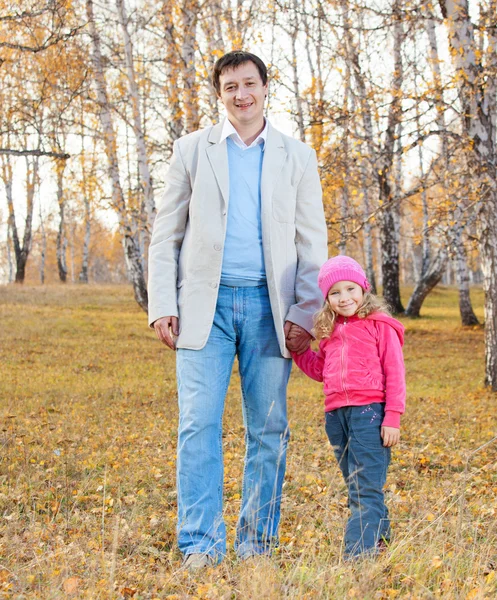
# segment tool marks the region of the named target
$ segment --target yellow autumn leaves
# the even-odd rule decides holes
[[[395,535],[390,549],[376,561],[344,563],[342,557],[343,529],[348,512],[345,489],[323,430],[322,389],[294,369],[288,399],[291,436],[282,510],[280,545],[271,561],[250,565],[237,562],[231,547],[224,563],[195,579],[179,570],[181,562],[175,541],[176,511],[175,467],[177,414],[173,354],[164,350],[146,327],[145,318],[126,287],[0,288],[0,365],[0,426],[0,598],[109,598],[206,599],[259,598],[383,600],[388,598],[490,600],[497,596],[496,568],[497,562],[497,470],[495,397],[483,388],[482,359],[482,329],[459,326],[456,292],[442,288],[428,298],[425,319],[405,320],[408,399],[400,446],[395,450],[385,493]],[[232,545],[240,501],[244,446],[238,382],[234,379],[228,391],[225,415],[225,520]],[[475,291],[474,302],[480,317],[482,312],[482,295]]]

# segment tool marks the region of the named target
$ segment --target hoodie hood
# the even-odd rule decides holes
[[[402,323],[396,319],[385,313],[377,311],[372,313],[365,318],[368,320],[381,321],[391,326],[396,332],[399,338],[402,347],[404,343],[404,335],[405,329]]]

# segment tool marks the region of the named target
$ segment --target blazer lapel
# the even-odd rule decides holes
[[[264,210],[270,208],[274,189],[277,187],[278,181],[281,171],[286,159],[287,155],[281,134],[269,124],[267,138],[265,146],[261,180],[261,202]]]
[[[223,123],[221,122],[212,128],[208,138],[210,145],[205,149],[212,169],[214,173],[225,204],[227,207],[229,199],[229,169],[226,142],[225,139],[221,144],[219,141],[222,131]]]

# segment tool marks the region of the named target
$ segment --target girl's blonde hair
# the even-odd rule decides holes
[[[314,327],[313,332],[317,340],[329,337],[333,331],[335,326],[337,315],[331,308],[327,299],[325,299],[323,306],[316,314],[314,318]],[[374,294],[370,292],[364,292],[363,302],[358,310],[355,314],[360,318],[364,318],[374,312],[382,312],[390,315],[389,308],[385,301]]]

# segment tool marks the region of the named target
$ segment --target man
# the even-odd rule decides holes
[[[285,471],[288,431],[286,409],[286,389],[292,363],[284,341],[291,327],[300,333],[287,347],[301,353],[310,344],[313,313],[320,307],[317,272],[327,257],[327,238],[315,152],[302,143],[278,132],[264,118],[264,104],[267,93],[267,70],[263,62],[253,54],[235,50],[218,59],[213,71],[213,85],[228,114],[223,123],[189,134],[175,142],[162,203],[154,224],[149,263],[149,320],[161,341],[176,352],[179,417],[177,464],[178,515],[178,542],[186,567],[193,570],[218,562],[226,552],[226,532],[222,514],[223,486],[222,423],[224,402],[235,356],[239,362],[244,423],[246,428],[246,450],[242,502],[235,545],[239,558],[270,553],[277,540],[282,485]]]

